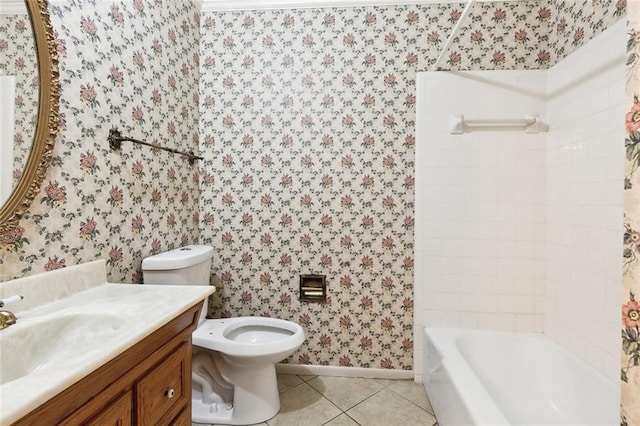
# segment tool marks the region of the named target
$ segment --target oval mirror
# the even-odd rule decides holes
[[[47,0],[24,0],[29,19],[20,19],[20,12],[16,1],[0,0],[0,8],[3,12],[0,16],[0,88],[2,92],[2,111],[0,115],[4,122],[0,128],[1,165],[0,170],[0,220],[0,238],[16,227],[19,220],[27,211],[31,203],[37,195],[51,159],[58,127],[59,95],[59,76],[56,44],[49,18]],[[36,71],[29,77],[28,51],[11,58],[9,52],[18,48],[29,48],[31,37],[33,40],[34,56],[37,60]],[[15,111],[25,111],[25,104],[36,110],[37,114],[26,112],[15,118]],[[29,88],[37,95],[37,103],[28,99]],[[22,159],[21,165],[13,164],[13,158]],[[7,92],[12,97],[5,102]],[[28,20],[32,31],[29,35]],[[36,75],[38,81],[32,81]],[[18,74],[26,73],[27,77]],[[31,148],[25,150],[24,145]],[[24,128],[25,124],[31,128]],[[16,16],[10,13],[14,11]]]

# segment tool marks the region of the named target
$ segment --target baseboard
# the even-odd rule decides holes
[[[382,369],[372,368],[350,367],[327,366],[319,365],[285,364],[276,364],[276,369],[277,373],[286,374],[309,375],[326,376],[349,377],[385,379],[399,380],[414,379],[414,373],[412,370]]]

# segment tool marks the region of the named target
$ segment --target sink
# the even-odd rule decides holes
[[[0,334],[0,384],[5,384],[33,374],[42,374],[65,368],[73,363],[77,363],[80,357],[86,359],[96,355],[105,340],[117,339],[118,331],[125,323],[124,319],[111,313],[89,312],[74,310],[69,310],[22,320],[19,318],[17,323],[4,330]]]
[[[106,283],[106,261],[98,260],[87,264],[77,265],[2,283],[0,289],[2,297],[17,294],[23,295],[24,299],[9,308],[17,317],[17,323],[0,331],[0,426],[13,423],[99,369],[196,303],[200,303],[213,292],[214,287],[196,286],[164,286]]]

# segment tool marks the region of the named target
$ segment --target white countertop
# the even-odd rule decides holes
[[[195,304],[202,301],[216,290],[213,286],[182,286],[119,284],[103,283],[44,304],[17,313],[18,323],[0,331],[0,343],[2,347],[0,354],[0,363],[8,362],[12,351],[19,351],[18,362],[32,366],[42,362],[43,366],[36,369],[30,368],[30,373],[0,385],[0,425],[11,424],[51,398],[86,376],[167,323]],[[41,344],[40,339],[29,338],[20,340],[21,332],[29,327],[46,330],[45,344]]]

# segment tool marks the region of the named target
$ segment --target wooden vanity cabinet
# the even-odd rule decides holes
[[[88,426],[132,426],[132,406],[133,400],[131,391],[127,391],[100,411],[100,412],[85,423]]]
[[[65,425],[72,426],[83,425],[110,426],[191,425],[191,334],[196,327],[202,303],[198,303],[161,328],[19,420],[15,425]]]

